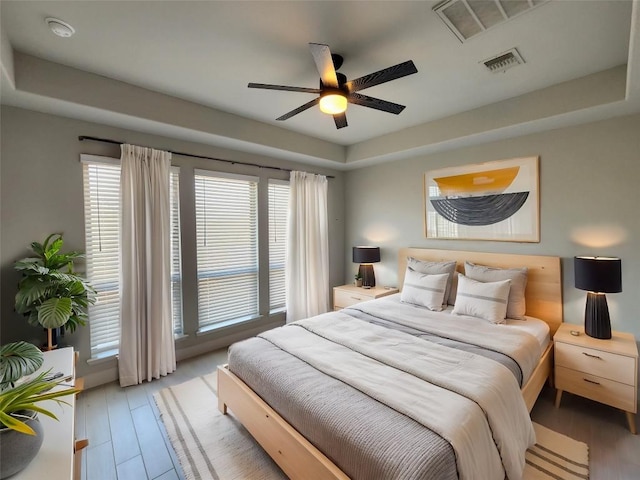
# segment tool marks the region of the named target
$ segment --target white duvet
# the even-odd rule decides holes
[[[516,380],[507,368],[492,360],[470,353],[435,344],[410,335],[365,322],[338,311],[289,324],[285,329],[275,329],[259,335],[277,346],[301,359],[321,371],[346,383],[431,429],[448,441],[454,449],[460,479],[504,480],[505,476],[511,480],[522,479],[526,449],[535,443],[535,436],[530,419]]]
[[[505,354],[517,362],[522,371],[524,385],[536,367],[542,354],[542,347],[534,336],[526,332],[493,323],[473,317],[462,315],[456,315],[446,312],[435,312],[401,302],[399,296],[392,296],[358,304],[351,308],[413,328],[452,339],[472,344]]]

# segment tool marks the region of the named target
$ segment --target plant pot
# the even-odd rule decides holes
[[[362,287],[362,283],[363,283],[362,279],[359,279],[354,281],[354,285],[357,287]]]
[[[5,427],[0,429],[0,479],[4,479],[24,469],[35,458],[41,447],[43,440],[43,429],[37,417],[37,413],[32,411],[24,411],[21,415],[17,414],[13,414],[12,416],[18,417],[33,429],[37,435],[28,435]]]

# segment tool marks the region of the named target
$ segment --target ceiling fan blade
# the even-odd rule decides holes
[[[319,103],[320,97],[319,97],[281,116],[276,119],[278,121],[283,121],[288,119],[310,108]]]
[[[355,104],[398,115],[400,113],[405,109],[405,106],[376,98],[355,93],[350,93],[347,97],[349,103]]]
[[[298,87],[277,85],[254,83],[249,83],[248,88],[266,89],[271,90],[290,91],[294,92],[315,93],[321,93],[321,89],[315,88]]]
[[[348,82],[345,85],[349,92],[355,92],[397,79],[411,74],[418,73],[413,61],[410,60],[399,64],[364,76]]]
[[[338,81],[330,50],[328,45],[312,43],[309,43],[309,47],[318,71],[322,82],[326,87],[338,88]]]
[[[348,126],[347,119],[346,120],[346,115],[343,111],[343,113],[334,115],[333,116],[335,123],[337,129],[343,128]]]

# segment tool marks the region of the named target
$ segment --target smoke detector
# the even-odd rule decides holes
[[[49,17],[44,20],[54,34],[60,37],[66,38],[71,37],[75,33],[75,29],[67,23],[59,19],[51,17]]]
[[[490,72],[495,73],[504,72],[509,69],[518,65],[526,63],[515,47],[511,49],[481,62]]]

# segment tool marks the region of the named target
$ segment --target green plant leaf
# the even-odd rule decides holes
[[[14,268],[19,271],[22,270],[30,268],[35,264],[38,265],[43,266],[43,261],[39,258],[32,257],[28,257],[18,261],[14,264]]]
[[[75,280],[66,285],[66,288],[68,292],[71,296],[77,296],[82,295],[85,291],[86,289],[82,281],[79,280]]]
[[[29,259],[24,259],[17,261],[14,265],[15,269],[22,272],[27,275],[34,274],[41,275],[45,275],[49,272],[49,268],[45,267],[41,261],[28,261]]]
[[[47,267],[51,269],[61,269],[66,266],[72,273],[73,269],[73,260],[84,256],[83,254],[76,252],[70,252],[65,254],[59,254],[52,257],[47,261]]]
[[[36,435],[35,431],[29,426],[25,423],[19,420],[12,416],[0,411],[0,424],[24,434],[31,435]]]
[[[49,259],[55,256],[60,250],[62,248],[63,242],[62,236],[55,234],[53,234],[58,236],[54,240],[45,250],[45,258]],[[52,237],[50,236],[47,240]]]
[[[22,314],[33,308],[33,304],[38,305],[51,296],[53,293],[55,285],[50,281],[40,279],[32,277],[26,277],[20,284],[20,288],[15,298],[15,307],[17,312]]]
[[[7,344],[0,347],[0,382],[3,390],[9,384],[13,383],[23,376],[32,374],[42,366],[43,360],[43,354],[37,347],[29,343],[21,341]]]
[[[49,243],[51,239],[55,237],[60,238],[63,236],[59,233],[51,233],[45,240],[41,248],[42,248],[42,255],[44,255],[50,248]]]
[[[45,247],[41,244],[37,242],[32,242],[31,245],[32,250],[42,258],[44,258],[44,255]]]
[[[64,283],[81,282],[84,280],[80,277],[74,274],[60,272],[58,271],[50,271],[49,276],[58,280]]]
[[[29,315],[27,318],[28,323],[33,326],[40,326],[40,324],[38,318],[38,310],[34,308],[34,309],[30,311]]]
[[[53,329],[63,326],[67,321],[71,315],[72,311],[72,302],[70,298],[66,297],[55,297],[44,301],[38,309],[38,322],[45,328],[49,328]]]
[[[36,377],[19,385],[12,389],[4,391],[0,393],[0,424],[24,433],[28,433],[28,427],[22,422],[10,414],[25,410],[32,410],[55,419],[58,419],[52,412],[38,405],[38,403],[47,400],[52,400],[60,404],[69,404],[59,398],[69,395],[79,393],[79,390],[74,388],[68,388],[61,390],[52,390],[52,388],[57,386],[59,382],[51,381],[45,381],[44,379],[51,371],[47,371],[40,374]]]

